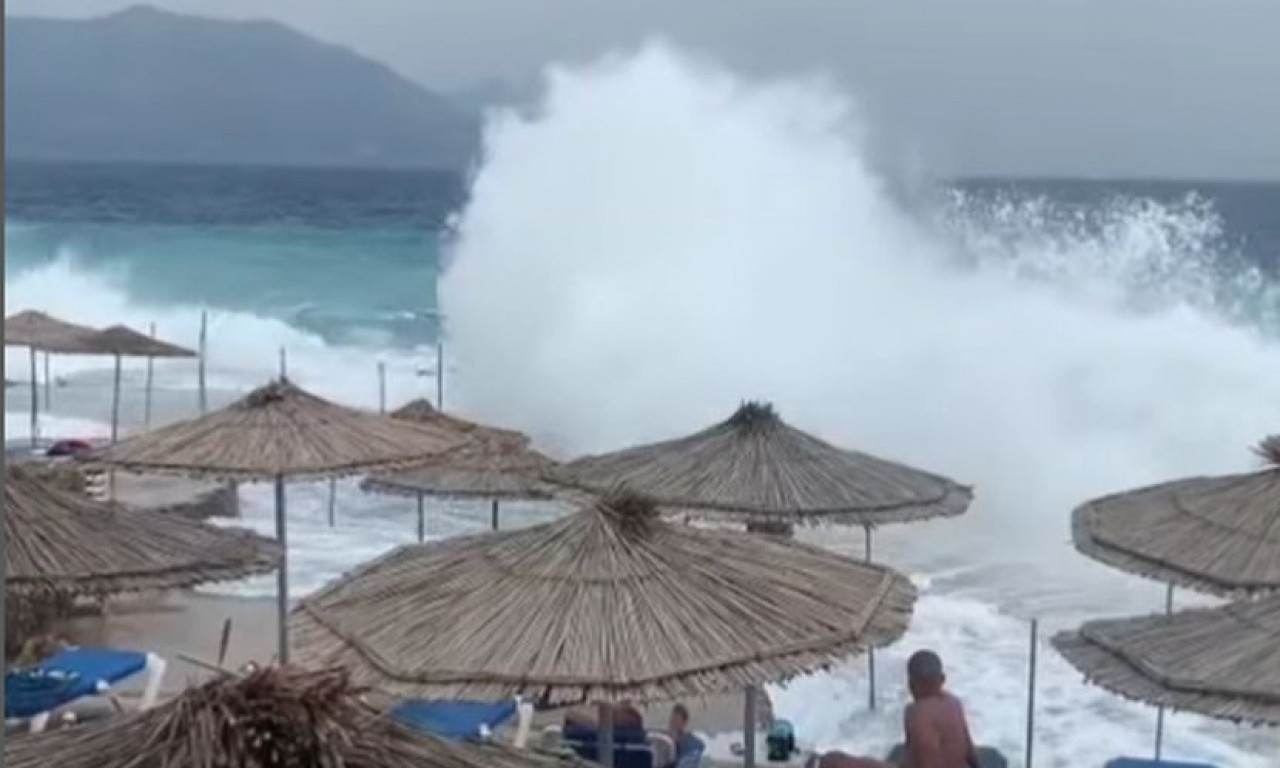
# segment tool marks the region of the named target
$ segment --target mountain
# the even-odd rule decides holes
[[[70,20],[14,17],[6,19],[5,60],[6,154],[13,159],[35,159],[348,166],[457,168],[469,162],[477,146],[478,128],[474,114],[404,78],[383,65],[338,46],[322,43],[275,22],[211,20],[138,6],[102,18]]]

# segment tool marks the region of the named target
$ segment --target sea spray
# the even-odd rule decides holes
[[[982,740],[1021,754],[1026,617],[1045,614],[1047,627],[1062,627],[1094,613],[1140,612],[1156,605],[1155,590],[1095,565],[1069,548],[1069,511],[1091,495],[1189,473],[1245,470],[1257,465],[1247,448],[1280,421],[1280,349],[1244,314],[1232,312],[1204,250],[1220,247],[1211,212],[1199,207],[1113,202],[1103,228],[1034,225],[1038,210],[1012,207],[1004,224],[965,200],[926,209],[904,206],[871,169],[851,102],[814,80],[753,85],[659,43],[631,55],[551,73],[541,109],[492,122],[469,204],[458,219],[441,295],[460,365],[458,392],[468,410],[531,432],[566,455],[677,435],[724,417],[744,398],[771,399],[788,420],[837,442],[948,473],[978,486],[964,537],[938,523],[890,533],[889,561],[955,572],[926,590],[913,631],[880,665],[891,670],[914,647],[933,646],[949,661]],[[1085,686],[1060,658],[1044,653],[1039,765],[1099,764],[1120,751],[1144,752],[1153,712]],[[864,667],[857,663],[795,684],[796,695],[778,694],[802,730],[827,748],[882,749],[899,733],[901,675],[884,680],[889,709],[865,714]],[[1179,716],[1169,753],[1261,768],[1230,726]]]

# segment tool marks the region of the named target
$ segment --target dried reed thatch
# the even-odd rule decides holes
[[[437,409],[426,399],[419,398],[409,402],[389,414],[394,418],[411,422],[432,425],[466,436],[477,442],[493,442],[508,448],[523,448],[529,446],[530,438],[518,431],[484,425]]]
[[[173,701],[146,712],[128,714],[80,726],[32,735],[10,736],[5,745],[5,764],[10,768],[302,768],[553,768],[577,763],[494,745],[483,746],[452,742],[408,729],[390,718],[376,714],[360,700],[361,693],[341,670],[305,671],[289,667],[273,667],[250,673],[243,678],[222,677],[191,689]]]
[[[1257,450],[1270,464],[1260,471],[1229,476],[1185,479],[1106,497],[1084,504],[1073,512],[1073,536],[1076,547],[1084,554],[1125,571],[1190,588],[1221,594],[1246,593],[1280,589],[1280,436],[1265,440]]]
[[[387,475],[373,475],[362,482],[361,487],[365,491],[410,497],[425,495],[459,498],[513,499],[552,499],[554,488],[541,478],[555,464],[551,459],[532,449],[508,447],[509,444],[488,443],[477,447],[464,449],[420,467]]]
[[[4,319],[4,340],[6,346],[25,346],[45,352],[77,354],[94,352],[90,340],[97,332],[92,328],[59,320],[39,311],[27,310]]]
[[[218,528],[175,516],[98,502],[43,483],[22,465],[9,464],[5,474],[6,591],[27,595],[56,594],[100,595],[139,590],[178,588],[211,581],[237,579],[274,570],[280,558],[277,544],[247,531]]]
[[[357,474],[373,469],[412,465],[461,446],[466,441],[452,433],[429,425],[410,423],[338,405],[311,394],[284,380],[262,387],[219,411],[131,438],[93,455],[94,462],[131,470],[266,481],[275,477],[318,478]]]
[[[95,333],[86,341],[95,353],[122,356],[164,358],[190,358],[198,356],[194,351],[166,342],[158,340],[122,325],[117,325]]]
[[[1280,725],[1280,596],[1256,600],[1245,600],[1220,607],[1138,618],[1089,621],[1077,631],[1060,633],[1052,640],[1056,648],[1093,683],[1131,699],[1229,720]]]
[[[844,656],[897,640],[909,623],[916,592],[908,580],[888,568],[854,561],[809,545],[732,531],[700,529],[661,522],[651,501],[621,493],[604,498],[559,521],[524,529],[401,548],[343,577],[297,606],[291,618],[300,657],[315,665],[345,665],[358,680],[402,696],[490,699],[516,694],[550,705],[584,701],[653,700],[725,692],[818,670]]]
[[[651,496],[664,507],[729,521],[826,522],[869,525],[910,521],[964,513],[972,498],[971,490],[948,479],[857,452],[840,449],[784,423],[768,404],[746,403],[727,421],[687,437],[584,458],[563,465],[549,475],[554,480],[598,494],[620,486]]]

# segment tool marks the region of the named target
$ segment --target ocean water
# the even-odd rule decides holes
[[[468,179],[417,173],[12,164],[6,167],[6,310],[37,308],[92,325],[125,322],[194,346],[202,310],[210,315],[210,382],[225,399],[274,375],[284,347],[291,377],[321,393],[359,406],[377,405],[376,365],[387,364],[389,403],[435,392],[435,341],[445,339],[446,405],[530,431],[549,451],[563,456],[681,433],[726,416],[742,398],[771,398],[786,418],[835,441],[949,473],[976,486],[977,500],[965,519],[878,530],[876,556],[912,574],[923,592],[909,636],[880,656],[880,709],[868,713],[865,665],[859,660],[774,690],[775,703],[809,743],[858,751],[887,750],[899,730],[904,657],[921,645],[941,650],[981,738],[1022,761],[1029,621],[1041,621],[1036,766],[1099,765],[1115,753],[1149,754],[1155,712],[1089,687],[1042,641],[1087,617],[1160,610],[1161,588],[1091,563],[1069,547],[1068,512],[1092,495],[1185,474],[1246,470],[1257,465],[1247,448],[1280,423],[1280,184],[942,179],[896,174],[862,142],[871,131],[852,97],[812,77],[757,84],[661,45],[550,75],[538,109],[492,117],[482,161]],[[325,484],[291,486],[291,571],[300,594],[415,534],[411,503],[363,494],[347,482],[339,486],[337,527],[328,527]],[[1277,734],[1176,714],[1166,725],[1166,755],[1242,768],[1280,765]],[[433,537],[483,528],[487,510],[468,504],[434,504],[428,526]],[[68,391],[107,381],[107,363],[89,358],[54,358]],[[83,433],[107,416],[71,410],[57,394],[44,434]],[[156,364],[163,397],[191,409],[192,365]],[[271,534],[268,489],[245,488],[243,524]],[[804,532],[851,554],[862,552],[859,532]],[[558,512],[538,505],[511,505],[505,523],[523,526]],[[7,406],[6,437],[27,429],[18,391]],[[271,594],[270,578],[215,587],[234,594]],[[142,366],[126,369],[134,423]],[[25,354],[7,351],[11,379],[25,376]]]

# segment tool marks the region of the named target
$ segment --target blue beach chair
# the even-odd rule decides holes
[[[44,730],[53,711],[84,697],[107,692],[112,686],[145,671],[148,676],[140,707],[143,711],[155,705],[167,663],[155,654],[95,648],[76,648],[62,651],[43,660],[30,669],[6,672],[5,703],[5,721],[30,719],[31,731]]]
[[[622,728],[614,730],[614,768],[662,768],[655,765],[655,757],[653,749],[649,742],[649,734],[643,729]],[[589,729],[573,727],[564,729],[561,733],[561,738],[564,745],[569,747],[583,760],[599,762],[598,733],[593,729]]]
[[[1217,768],[1219,767],[1206,763],[1176,762],[1172,761],[1123,757],[1117,757],[1107,762],[1104,768]]]
[[[425,732],[451,739],[466,741],[477,741],[487,739],[492,730],[507,722],[518,714],[519,703],[514,699],[503,702],[403,700],[391,710],[392,717],[401,723]]]

